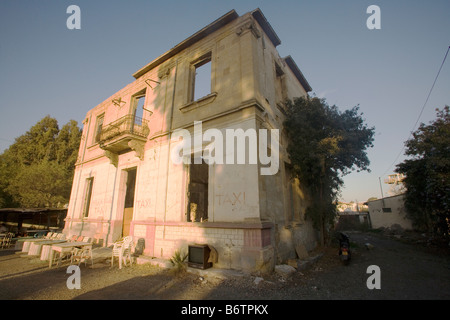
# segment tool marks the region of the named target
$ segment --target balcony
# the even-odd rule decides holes
[[[102,127],[98,139],[99,145],[101,149],[105,150],[105,155],[110,159],[113,164],[117,165],[117,158],[119,154],[132,150],[136,152],[136,156],[142,160],[144,156],[144,146],[150,131],[147,121],[133,115],[127,115],[112,122]]]

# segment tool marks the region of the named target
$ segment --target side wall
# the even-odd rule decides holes
[[[389,228],[396,224],[400,225],[403,229],[410,230],[412,229],[412,221],[407,218],[407,214],[406,210],[404,206],[404,195],[400,195],[368,202],[370,219],[373,228],[381,228],[379,227]]]

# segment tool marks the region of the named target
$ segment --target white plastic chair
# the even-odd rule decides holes
[[[111,267],[113,267],[114,258],[118,256],[119,262],[119,269],[123,268],[122,267],[122,260],[126,267],[127,265],[127,258],[130,262],[130,266],[132,262],[131,257],[131,251],[133,243],[132,237],[130,236],[126,236],[122,241],[118,241],[114,243],[111,260]]]
[[[2,248],[9,248],[10,244],[11,246],[11,241],[14,234],[9,232],[8,232],[4,237],[1,242],[1,244],[0,242]]]
[[[80,265],[82,261],[84,261],[86,267],[87,260],[90,259],[91,261],[91,266],[93,266],[92,247],[93,246],[85,246],[80,249],[81,248],[75,248],[72,250],[71,263],[71,265],[74,261],[78,261],[78,266]]]
[[[93,243],[92,242],[93,239],[90,237],[85,236],[83,239],[83,242]]]
[[[65,234],[61,233],[56,236],[56,240],[65,240],[66,238]]]

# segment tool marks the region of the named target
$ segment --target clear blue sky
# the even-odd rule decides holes
[[[343,110],[359,104],[367,123],[376,127],[375,145],[368,153],[371,163],[371,172],[352,173],[346,177],[342,195],[343,200],[364,201],[373,196],[380,197],[379,177],[383,179],[394,170],[395,164],[404,160],[403,154],[396,160],[418,117],[450,43],[450,0],[418,1],[380,1],[376,0],[332,1],[268,1],[198,0],[176,1],[117,1],[92,0],[48,1],[0,0],[0,153],[44,116],[49,115],[56,118],[61,126],[71,119],[77,120],[80,126],[86,112],[135,79],[133,73],[189,36],[232,9],[240,15],[259,7],[282,41],[278,49],[281,56],[291,55],[311,85],[314,93]],[[435,118],[435,109],[450,105],[450,56],[444,66],[420,120],[426,123]],[[78,5],[81,10],[81,30],[66,29],[67,7],[72,4]],[[366,27],[367,7],[374,4],[381,8],[381,30],[370,30]],[[383,184],[383,191],[388,191],[388,186]]]

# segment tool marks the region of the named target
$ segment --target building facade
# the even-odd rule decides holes
[[[376,229],[381,228],[391,228],[394,226],[400,227],[405,230],[413,230],[413,226],[412,221],[408,216],[404,203],[405,194],[398,195],[370,201],[368,201],[368,205],[371,224],[372,228]]]
[[[126,235],[145,239],[144,255],[169,259],[177,249],[186,251],[189,244],[209,244],[218,251],[217,267],[250,270],[270,270],[276,264],[295,257],[298,246],[311,250],[316,246],[316,234],[310,222],[303,219],[308,197],[298,181],[291,178],[286,138],[282,125],[285,118],[284,100],[307,95],[311,88],[294,61],[290,56],[281,59],[276,49],[280,40],[260,10],[256,9],[241,16],[232,10],[180,43],[133,74],[135,80],[89,111],[86,115],[64,232],[69,235],[80,234],[102,240],[106,246]],[[216,148],[213,153],[217,156],[222,149],[225,161],[205,162],[205,152],[214,140]],[[179,136],[179,132],[190,133],[192,139],[191,148],[181,149],[186,146],[186,139]],[[245,162],[239,161],[239,142],[246,145]],[[272,162],[261,161],[261,155],[277,155]],[[252,148],[256,148],[259,162],[250,161],[254,153]],[[227,140],[217,145],[220,132]],[[231,129],[240,134],[227,136]],[[245,141],[239,140],[243,132]]]

